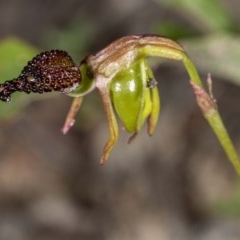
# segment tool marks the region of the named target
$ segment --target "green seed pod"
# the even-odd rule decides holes
[[[135,61],[131,66],[119,72],[113,79],[111,83],[110,88],[111,98],[115,109],[121,121],[127,132],[132,133],[138,133],[146,119],[154,115],[154,121],[149,122],[153,122],[154,126],[149,126],[151,133],[149,132],[151,134],[155,127],[158,117],[159,107],[157,108],[154,106],[159,106],[159,101],[158,92],[156,87],[156,82],[152,75],[152,73],[145,59],[140,59]]]

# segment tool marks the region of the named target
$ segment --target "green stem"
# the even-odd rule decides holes
[[[240,178],[240,160],[238,154],[224,125],[220,115],[217,109],[214,99],[205,92],[208,95],[209,99],[206,99],[206,94],[204,100],[208,102],[209,106],[208,113],[206,113],[202,108],[204,116],[213,130],[217,138],[224,150],[230,161],[234,167],[236,171]],[[188,56],[185,53],[185,57],[183,58],[183,62],[186,69],[190,77],[191,81],[203,90],[203,85],[200,78],[198,73],[194,65]],[[201,103],[200,105],[197,99],[197,101],[201,109]]]
[[[183,63],[190,77],[191,81],[192,81],[197,85],[202,88],[203,88],[203,85],[198,73],[193,63],[190,59],[185,53],[183,56]]]
[[[231,140],[225,127],[218,111],[215,99],[213,98],[211,90],[212,90],[211,79],[209,75],[208,87],[209,87],[210,94],[206,92],[203,88],[200,87],[192,81],[190,82],[194,90],[196,98],[196,100],[199,106],[202,111],[204,116],[210,125],[213,130],[230,161],[234,167],[238,175],[240,176],[240,162],[237,151],[236,150]]]
[[[206,114],[205,117],[209,123],[216,135],[220,143],[228,157],[235,169],[238,175],[240,176],[240,163],[238,154],[228,134],[220,116],[218,112],[216,111],[215,111],[211,113],[213,114]]]

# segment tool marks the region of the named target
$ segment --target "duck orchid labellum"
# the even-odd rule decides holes
[[[66,93],[68,93],[72,91],[78,86],[81,81],[81,74],[77,66],[73,62],[72,58],[64,51],[56,50],[51,50],[53,51],[44,52],[38,55],[32,59],[22,71],[19,77],[15,79],[7,81],[0,85],[0,100],[10,102],[11,98],[10,99],[11,94],[17,91],[22,91],[26,93],[39,93],[55,91]]]
[[[118,138],[118,127],[115,113],[116,113],[126,131],[132,134],[129,139],[129,143],[141,129],[144,122],[148,121],[148,134],[153,135],[157,123],[160,109],[160,99],[157,86],[157,81],[146,59],[148,57],[160,57],[166,59],[181,61],[189,74],[190,82],[195,94],[197,102],[204,116],[214,131],[219,141],[237,172],[240,176],[240,164],[238,155],[228,135],[217,109],[216,102],[212,95],[211,88],[211,78],[209,75],[208,80],[209,91],[205,90],[197,71],[194,65],[181,45],[170,39],[157,35],[132,35],[123,37],[113,42],[100,51],[95,54],[87,56],[78,67],[74,64],[71,58],[66,52],[57,50],[42,53],[29,62],[18,78],[8,81],[0,85],[0,99],[4,101],[10,101],[10,95],[16,91],[22,91],[27,93],[34,92],[41,93],[51,91],[57,91],[68,94],[74,98],[73,102],[66,119],[62,131],[65,135],[74,124],[75,120],[75,116],[81,105],[83,97],[96,89],[100,95],[106,114],[109,127],[109,137],[104,149],[100,163],[104,164],[108,158],[110,153]]]

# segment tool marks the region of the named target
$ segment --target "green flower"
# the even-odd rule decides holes
[[[81,105],[83,97],[96,89],[100,95],[106,114],[109,127],[109,137],[103,151],[100,163],[105,163],[118,138],[118,126],[115,114],[117,115],[126,131],[132,134],[129,139],[129,143],[141,129],[146,120],[148,124],[148,134],[153,135],[158,120],[160,108],[160,99],[157,86],[157,82],[146,60],[147,57],[158,57],[180,61],[183,63],[190,77],[190,83],[194,91],[197,103],[206,119],[209,123],[230,160],[239,175],[240,175],[240,164],[238,155],[230,139],[219,114],[215,100],[212,94],[212,87],[210,74],[208,78],[209,91],[205,91],[199,76],[194,65],[183,48],[173,40],[156,35],[133,35],[121,38],[113,42],[102,50],[95,54],[87,56],[81,63],[79,67],[74,64],[70,56],[64,51],[54,50],[40,54],[27,64],[18,78],[8,81],[0,85],[0,100],[6,101],[10,101],[10,95],[16,91],[22,91],[27,93],[34,92],[43,93],[41,92],[58,91],[68,94],[74,98],[73,102],[66,119],[62,131],[65,135],[74,124],[75,120],[75,116]]]
[[[217,109],[216,102],[211,93],[211,83],[209,83],[209,94],[204,88],[197,71],[194,65],[183,48],[173,40],[156,35],[134,35],[121,38],[115,41],[96,54],[87,56],[81,64],[80,68],[82,75],[82,82],[77,89],[69,95],[76,97],[74,100],[63,128],[65,134],[74,123],[75,119],[75,115],[81,105],[82,97],[96,88],[99,93],[103,103],[109,126],[109,138],[104,148],[102,157],[99,163],[104,164],[108,158],[110,153],[118,138],[118,127],[115,115],[115,111],[127,132],[133,133],[129,140],[131,141],[136,134],[140,131],[145,120],[148,120],[148,131],[149,135],[153,134],[158,119],[160,107],[160,100],[156,86],[156,81],[145,57],[158,57],[182,61],[190,77],[190,83],[195,93],[197,102],[204,116],[209,123],[230,160],[240,176],[240,165],[238,155],[228,135]]]

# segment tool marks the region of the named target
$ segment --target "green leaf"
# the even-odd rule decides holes
[[[35,48],[24,42],[16,38],[10,38],[4,40],[0,42],[0,82],[5,82],[6,80],[10,80],[19,76],[23,68],[27,63],[30,60],[36,55],[37,51]],[[29,95],[26,99],[26,94],[14,94],[13,99],[11,103],[0,102],[0,120],[6,119],[5,120],[9,118],[14,116],[22,107],[25,104],[29,101]]]

